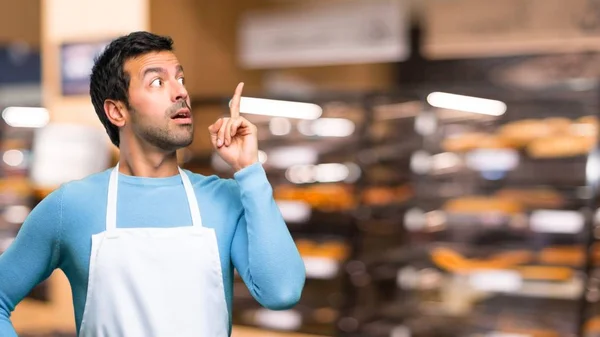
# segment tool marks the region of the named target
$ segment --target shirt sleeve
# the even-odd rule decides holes
[[[16,333],[10,321],[10,315],[20,301],[32,291],[34,287],[47,278],[58,267],[60,245],[61,213],[63,189],[61,188],[52,192],[33,209],[21,227],[15,239],[5,252],[0,255],[0,336],[9,337],[17,337]]]
[[[305,281],[305,266],[286,224],[274,199],[272,189],[261,163],[257,163],[235,173],[234,177],[239,187],[238,191],[242,206],[242,211],[232,243],[232,261],[253,297],[264,307],[273,310],[282,310],[291,308],[299,302]]]

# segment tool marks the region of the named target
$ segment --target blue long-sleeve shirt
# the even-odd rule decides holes
[[[204,226],[214,228],[217,236],[226,298],[228,304],[231,324],[234,266],[256,300],[266,308],[277,310],[290,308],[299,301],[305,280],[305,270],[303,262],[272,195],[272,189],[262,165],[257,163],[235,173],[233,179],[225,179],[214,176],[204,176],[187,171],[196,194]],[[105,230],[108,183],[111,169],[64,184],[46,197],[34,208],[22,226],[15,240],[0,257],[0,337],[17,336],[9,319],[16,305],[38,284],[59,268],[65,273],[72,287],[76,326],[79,330],[86,298],[92,235]],[[184,188],[179,175],[162,178],[136,177],[119,174],[117,227],[177,227],[191,225],[191,218]]]

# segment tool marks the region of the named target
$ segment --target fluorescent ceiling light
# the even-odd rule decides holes
[[[29,214],[30,210],[27,206],[19,205],[11,205],[6,208],[3,215],[5,220],[10,223],[19,224],[23,223]]]
[[[513,149],[476,149],[466,154],[466,163],[468,167],[476,171],[503,172],[513,170],[519,165],[519,152]]]
[[[440,92],[433,92],[427,96],[427,101],[431,106],[439,108],[463,111],[494,116],[498,116],[502,115],[506,112],[507,108],[506,104],[503,102],[495,100],[480,98]]]
[[[329,183],[340,182],[349,180],[353,182],[357,179],[361,172],[355,173],[355,168],[350,165],[352,164],[330,163],[322,163],[324,164],[312,165],[295,165],[288,168],[285,174],[287,180],[295,184],[322,183]]]
[[[2,113],[2,117],[9,126],[14,127],[18,127],[39,128],[47,125],[49,121],[49,114],[46,108],[32,107],[6,107]]]
[[[277,200],[276,202],[284,220],[297,223],[301,223],[309,220],[312,213],[312,210],[310,205],[303,201],[281,200]]]
[[[17,149],[13,149],[6,151],[3,155],[3,159],[4,163],[8,165],[8,166],[17,167],[23,164],[25,157],[22,151],[16,150]]]
[[[291,310],[286,310],[278,311],[262,308],[254,312],[254,323],[259,326],[274,329],[276,330],[291,331],[297,330],[302,324],[302,315],[298,311],[290,309]]]
[[[285,147],[280,147],[272,149],[268,153],[268,158],[270,165],[276,168],[285,169],[291,166],[298,165],[315,164],[318,159],[318,151],[314,148],[302,146],[287,146]]]
[[[314,256],[304,256],[303,259],[305,265],[306,273],[306,277],[314,279],[331,279],[337,276],[338,274],[340,263],[333,258]]]
[[[584,228],[585,222],[584,216],[579,212],[575,211],[555,210],[537,210],[532,212],[530,219],[530,227],[532,231],[540,233],[577,234]]]
[[[240,101],[240,113],[290,118],[311,120],[319,118],[322,114],[322,108],[316,104],[278,100],[246,97],[242,97]],[[231,105],[231,100],[228,104]]]
[[[353,134],[355,130],[355,125],[353,121],[343,118],[320,118],[313,121],[303,121],[298,124],[298,130],[304,135],[308,136],[331,137],[347,137]]]
[[[269,125],[270,133],[276,136],[283,136],[289,134],[291,131],[292,125],[289,119],[280,117],[275,117],[270,120]]]
[[[521,275],[517,271],[509,270],[494,270],[491,269],[487,270],[481,270],[473,272],[469,276],[469,284],[476,290],[487,292],[515,292],[522,288],[523,282]]]
[[[316,181],[324,183],[333,182],[337,182],[344,181],[350,175],[350,171],[347,166],[339,163],[327,163],[325,164],[320,164],[316,166],[315,179]]]

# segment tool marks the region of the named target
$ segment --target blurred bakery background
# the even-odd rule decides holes
[[[244,115],[259,127],[260,156],[274,190],[274,195],[303,256],[308,276],[301,303],[289,311],[269,311],[259,306],[238,276],[235,284],[233,337],[399,337],[480,336],[509,337],[600,336],[600,220],[598,192],[600,160],[597,144],[600,91],[600,0],[340,0],[318,1],[294,0],[100,0],[0,0],[0,104],[1,118],[0,251],[8,247],[31,209],[48,193],[65,182],[111,167],[117,156],[93,110],[88,95],[88,76],[93,58],[110,39],[137,29],[173,36],[177,53],[184,66],[198,133],[192,146],[180,152],[181,166],[199,173],[231,177],[231,169],[212,152],[206,128],[229,110],[227,104],[237,82],[246,82],[244,96],[316,103],[324,109],[320,116],[290,112]],[[16,308],[11,320],[21,337],[75,337],[70,286],[59,270],[39,286]]]

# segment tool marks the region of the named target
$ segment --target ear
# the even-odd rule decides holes
[[[124,127],[126,120],[126,109],[124,105],[119,101],[111,100],[109,99],[104,101],[104,110],[110,122],[118,127]]]

